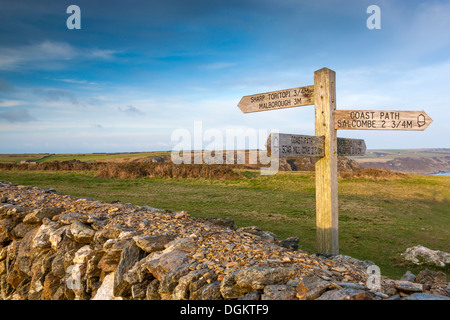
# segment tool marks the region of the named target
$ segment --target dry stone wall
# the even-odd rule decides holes
[[[367,286],[369,276],[365,271],[372,263],[343,256],[327,257],[308,254],[297,249],[299,238],[279,239],[272,233],[253,226],[236,229],[231,219],[196,219],[184,211],[176,212],[119,202],[111,203],[59,194],[55,190],[0,183],[0,298],[6,300],[90,300],[115,300],[142,299],[213,300],[230,299],[263,300],[328,299],[387,299],[413,297],[430,294],[419,285],[406,281],[400,282],[381,277],[380,288],[370,290]],[[431,297],[446,298],[443,290]]]

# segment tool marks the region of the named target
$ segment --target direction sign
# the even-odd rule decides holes
[[[324,136],[314,136],[277,133],[279,134],[270,134],[266,143],[266,145],[269,155],[276,147],[280,158],[308,156],[313,157],[324,157]],[[364,155],[367,148],[363,139],[359,139],[337,138],[337,151],[339,156],[353,156]]]
[[[270,134],[266,143],[266,146],[269,154],[272,154],[273,149],[278,147],[279,157],[290,157],[311,156],[324,157],[324,136],[311,136],[305,135],[287,134],[277,133],[275,134]]]
[[[310,105],[314,105],[314,86],[304,86],[306,87],[301,87],[271,92],[245,96],[241,99],[238,105],[242,112],[246,113],[289,108]]]
[[[381,110],[335,110],[335,129],[358,130],[415,130],[422,131],[426,129],[433,120],[423,111],[403,111]]]
[[[339,138],[338,136],[337,141],[337,152],[339,156],[364,156],[366,149],[366,145],[363,139],[357,139]]]

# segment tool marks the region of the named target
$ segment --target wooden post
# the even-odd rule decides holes
[[[315,111],[315,136],[325,136],[325,141],[324,145],[325,155],[316,162],[315,170],[316,190],[316,242],[317,252],[324,253],[339,254],[338,233],[338,196],[337,173],[337,140],[334,117],[334,113],[336,109],[336,76],[335,72],[327,68],[323,68],[314,73]]]

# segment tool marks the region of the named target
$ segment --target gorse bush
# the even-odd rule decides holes
[[[242,175],[223,165],[186,164],[160,163],[121,163],[117,164],[105,164],[98,169],[96,177],[111,178],[130,179],[144,177],[160,177],[183,178],[207,178],[230,179],[242,177]]]
[[[351,172],[339,172],[339,177],[345,179],[358,179],[383,180],[389,180],[405,178],[409,176],[406,174],[392,171],[384,169],[379,169],[370,168],[366,169],[358,170]]]
[[[0,163],[0,169],[5,170],[43,170],[66,171],[70,171],[74,170],[78,171],[87,170],[96,170],[103,164],[94,162],[92,163],[87,163],[76,160],[70,161],[53,161],[38,163],[31,164],[23,163],[19,164],[11,163]]]
[[[233,171],[234,166],[221,165],[191,164],[157,163],[144,162],[138,163],[115,163],[97,162],[87,163],[76,161],[56,161],[33,164],[0,163],[0,170],[31,170],[54,171],[96,171],[96,177],[102,178],[125,179],[131,179],[147,177],[193,178],[233,179],[243,177],[241,173]]]

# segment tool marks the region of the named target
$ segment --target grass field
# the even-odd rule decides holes
[[[84,162],[101,161],[116,159],[124,159],[141,158],[149,156],[167,155],[171,152],[137,152],[135,153],[108,153],[74,154],[0,154],[0,162],[9,162],[18,163],[23,160],[26,160],[34,162],[65,161],[75,160],[79,160]]]
[[[107,179],[95,178],[95,172],[0,171],[0,181],[10,181],[14,183],[43,187],[53,187],[60,193],[83,197],[91,197],[106,201],[120,200],[124,202],[172,210],[187,210],[194,217],[229,217],[235,220],[237,227],[255,225],[278,234],[279,239],[298,235],[300,249],[311,253],[315,253],[315,199],[314,172],[280,172],[274,176],[261,176],[257,170],[242,170],[244,177],[231,180],[155,178],[123,179]],[[372,260],[380,267],[383,275],[398,279],[409,269],[416,274],[424,268],[406,264],[398,256],[409,247],[420,244],[435,250],[450,251],[450,176],[438,176],[409,175],[385,180],[377,180],[366,178],[348,178],[339,180],[339,209],[340,253],[364,260]],[[434,268],[444,271],[449,275],[449,270]]]
[[[38,161],[47,156],[50,156],[47,154],[0,154],[0,162],[7,162],[18,163],[23,160],[34,161]]]
[[[380,150],[374,149],[367,150],[364,156],[355,156],[350,158],[358,161],[359,162],[372,162],[376,161],[385,162],[394,159],[398,157],[423,158],[443,157],[450,156],[450,149],[446,148],[438,148],[436,149],[378,149]]]

